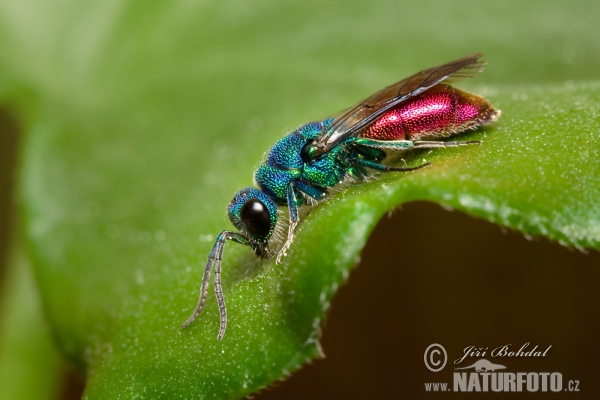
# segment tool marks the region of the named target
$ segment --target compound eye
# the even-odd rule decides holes
[[[240,217],[249,233],[258,238],[265,238],[269,233],[271,229],[271,221],[268,210],[264,204],[256,198],[252,198],[245,202],[240,211]]]

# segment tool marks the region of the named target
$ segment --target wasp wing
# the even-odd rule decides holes
[[[483,53],[477,53],[445,64],[427,69],[387,87],[378,92],[336,117],[328,130],[315,139],[314,145],[317,155],[326,153],[345,138],[356,135],[365,127],[371,123],[388,110],[402,102],[417,95],[441,82],[452,83],[468,77],[473,77],[482,71],[486,64],[478,60]]]

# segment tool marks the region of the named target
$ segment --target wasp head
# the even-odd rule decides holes
[[[266,193],[254,188],[246,188],[238,192],[234,197],[228,207],[228,216],[233,225],[241,231],[250,240],[251,244],[257,254],[262,256],[265,251],[265,245],[273,233],[275,227],[277,222],[277,208],[275,202]]]

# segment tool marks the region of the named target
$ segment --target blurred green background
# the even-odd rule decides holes
[[[132,200],[128,204],[110,204],[111,216],[120,215],[134,227],[154,226],[138,206],[149,201],[167,228],[186,233],[193,239],[176,238],[165,253],[165,266],[200,268],[210,243],[195,251],[198,235],[229,228],[223,209],[236,189],[250,184],[252,170],[275,140],[299,124],[334,113],[379,88],[421,69],[481,50],[490,65],[480,78],[463,86],[485,90],[501,109],[511,106],[509,92],[520,102],[526,90],[598,83],[600,48],[597,30],[598,1],[510,1],[488,2],[453,1],[385,2],[192,2],[153,3],[108,1],[92,4],[69,1],[0,1],[0,90],[5,105],[1,110],[0,158],[1,180],[0,246],[3,264],[24,265],[15,247],[27,236],[43,291],[64,291],[66,299],[53,297],[47,306],[61,345],[78,363],[81,343],[71,342],[115,317],[106,310],[86,316],[68,294],[107,284],[100,278],[82,289],[59,269],[60,252],[72,247],[73,226],[99,216],[111,198]],[[521,233],[507,232],[486,222],[424,202],[409,204],[380,222],[361,255],[361,263],[333,299],[321,342],[325,356],[259,394],[255,398],[411,398],[424,396],[424,382],[450,381],[450,372],[433,374],[423,366],[423,350],[431,343],[441,343],[454,356],[470,345],[488,347],[529,342],[553,349],[545,360],[506,360],[511,371],[561,371],[566,379],[580,380],[582,399],[600,391],[595,365],[600,356],[595,341],[599,327],[598,290],[600,257],[595,250],[585,254],[542,239],[526,240]],[[35,318],[35,300],[19,303],[14,269],[5,273],[3,323],[3,342],[7,344],[9,313],[34,315],[31,324],[16,325],[22,346],[45,349],[23,356],[24,369],[18,367],[19,355],[2,348],[2,382],[25,383],[31,359],[60,369],[58,373],[46,372],[49,382],[18,390],[47,394],[48,398],[79,398],[83,384],[72,369],[62,367],[44,341],[49,329]],[[152,246],[142,239],[107,249],[126,252],[128,246],[135,249],[125,259],[150,263],[153,257],[140,255]],[[52,200],[66,201],[63,207],[74,212],[58,223],[56,241],[48,241],[39,233],[61,213]],[[104,245],[88,243],[85,255],[109,264],[111,259]],[[95,201],[108,170],[120,191]],[[198,232],[195,214],[213,214],[222,211]],[[197,273],[176,288],[187,297]],[[156,327],[182,318],[171,314],[157,317]],[[194,187],[195,180],[218,187],[210,194]],[[241,260],[246,250],[229,246],[226,251]],[[77,239],[95,239],[94,232],[76,231]],[[163,194],[170,191],[191,197],[193,202]],[[69,252],[66,259],[80,261],[81,253]],[[175,159],[168,152],[173,146],[180,151]],[[20,197],[22,212],[17,214],[16,197]],[[153,179],[136,174],[148,169]],[[169,299],[166,293],[153,293],[158,299]]]

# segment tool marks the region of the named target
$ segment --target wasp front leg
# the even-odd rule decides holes
[[[277,255],[276,264],[280,264],[283,257],[292,244],[294,236],[294,232],[296,227],[298,223],[298,204],[296,194],[293,182],[289,184],[286,193],[286,197],[288,206],[289,214],[289,224],[288,233],[286,241]]]
[[[307,183],[301,181],[291,182],[286,191],[286,200],[288,205],[289,215],[289,225],[287,238],[284,244],[278,253],[276,263],[280,264],[287,251],[293,242],[295,230],[299,220],[298,213],[298,208],[300,205],[298,195],[302,195],[306,199],[311,199],[316,202],[324,198],[327,194],[325,190],[321,188],[313,186]]]

